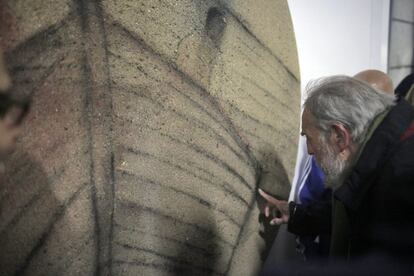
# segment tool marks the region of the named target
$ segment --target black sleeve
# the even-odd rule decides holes
[[[325,202],[321,203],[317,202],[306,205],[306,206],[292,202],[289,202],[289,209],[290,215],[288,223],[288,231],[294,234],[299,235],[309,235],[330,234],[331,230],[332,207],[330,202]]]

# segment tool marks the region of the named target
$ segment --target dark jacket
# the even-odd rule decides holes
[[[338,228],[345,230],[340,233],[332,233],[331,251],[339,252],[341,257],[350,258],[375,254],[385,254],[399,259],[414,260],[414,110],[406,101],[401,100],[388,114],[377,128],[365,146],[359,159],[349,177],[334,193],[335,201],[339,202],[344,208],[343,217],[334,216],[332,222],[334,230],[336,225],[343,224]],[[288,227],[294,233],[310,231],[326,231],[330,224],[329,218],[326,214],[329,206],[315,206],[311,209],[291,204],[291,216]],[[341,251],[336,248],[338,244],[342,246]],[[344,225],[343,220],[347,221]]]

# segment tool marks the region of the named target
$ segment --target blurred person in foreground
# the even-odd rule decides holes
[[[3,160],[15,150],[18,138],[22,131],[22,123],[29,110],[30,102],[27,98],[18,97],[11,92],[11,80],[4,62],[4,58],[0,49],[0,172],[4,171]]]

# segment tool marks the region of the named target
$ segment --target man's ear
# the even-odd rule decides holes
[[[332,133],[331,138],[333,143],[338,146],[338,148],[340,153],[342,152],[349,147],[351,142],[351,138],[350,134],[348,130],[343,124],[339,123],[334,123],[331,127]]]

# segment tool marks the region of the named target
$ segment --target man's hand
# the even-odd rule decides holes
[[[264,190],[259,189],[259,193],[267,202],[267,203],[264,210],[266,215],[264,216],[269,217],[271,207],[276,207],[277,210],[281,212],[281,217],[277,217],[271,220],[270,223],[272,225],[279,225],[287,223],[289,219],[289,204],[287,201],[279,200],[269,195],[263,191]]]

